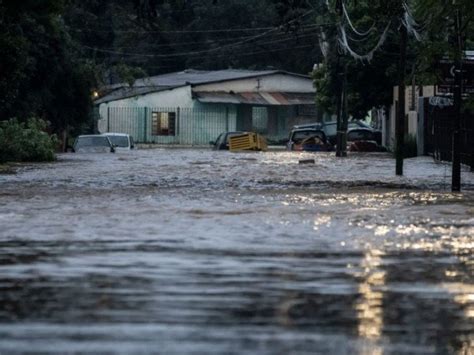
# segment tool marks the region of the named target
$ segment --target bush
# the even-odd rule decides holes
[[[411,134],[407,134],[404,138],[403,157],[404,159],[418,156],[417,149],[417,147],[416,136]],[[397,153],[396,146],[395,148],[392,152],[394,157],[396,157],[396,151]]]
[[[55,136],[51,136],[45,132],[47,125],[45,121],[33,118],[26,123],[20,123],[15,118],[8,121],[0,122],[0,163],[11,162],[30,162],[51,161],[55,160],[55,148],[57,145],[57,140]]]
[[[407,134],[409,135],[405,135],[405,140],[403,156],[405,158],[409,158],[416,157],[417,155],[417,147],[416,136],[411,134]]]

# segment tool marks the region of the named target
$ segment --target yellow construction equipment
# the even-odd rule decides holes
[[[245,150],[262,151],[267,151],[267,143],[265,138],[259,134],[253,132],[249,132],[244,134],[233,136],[229,138],[229,151],[241,151]]]

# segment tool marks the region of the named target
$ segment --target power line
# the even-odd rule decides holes
[[[201,51],[188,52],[169,54],[165,55],[153,54],[145,54],[131,53],[119,52],[107,50],[102,50],[87,46],[84,45],[83,47],[101,52],[120,55],[125,56],[140,56],[144,57],[165,58],[194,55],[199,54],[206,54],[230,48],[244,44],[256,39],[261,38],[273,32],[277,31],[280,27],[276,27],[269,30],[263,33],[235,43],[222,46]],[[284,24],[284,25],[288,25],[314,12],[314,10],[310,10],[304,14]]]
[[[240,31],[255,31],[268,30],[264,34],[275,31],[293,23],[313,13],[316,9],[311,9],[303,14],[279,26],[275,27],[246,28],[234,29],[219,29],[197,30],[188,30],[166,31],[158,31],[160,30],[150,31],[126,30],[127,31],[119,30],[95,30],[87,28],[85,29],[77,29],[71,28],[71,30],[77,31],[92,32],[115,33],[134,33],[138,34],[151,33],[162,33],[166,34],[177,33],[220,33]],[[322,26],[320,25],[306,25],[309,27],[318,26]],[[261,35],[257,35],[257,37]]]
[[[203,44],[210,44],[210,42],[216,43],[217,42],[230,42],[228,41],[247,39],[254,38],[253,34],[252,36],[244,36],[227,38],[215,39],[209,39],[202,41],[195,41],[177,42],[161,44],[147,44],[147,47],[159,48],[162,47],[169,47],[178,46],[176,47],[192,44],[198,45]],[[283,33],[283,32],[271,34],[273,36],[290,36],[292,35],[296,37],[301,36],[310,32],[312,32],[317,29],[312,29],[314,30],[289,33]],[[122,48],[136,48],[136,46],[118,46],[110,48],[101,48],[104,49],[108,49],[112,50]]]
[[[154,30],[103,30],[88,28],[70,28],[70,30],[81,33],[81,32],[96,33],[106,33],[129,34],[158,34],[156,33],[165,34],[181,34],[216,33],[220,34],[221,33],[247,32],[254,31],[273,30],[277,30],[284,27],[282,25],[278,27],[269,27],[249,28],[229,29],[189,30],[168,31]],[[321,25],[303,25],[302,28],[308,28],[320,26]]]
[[[307,48],[315,48],[315,44],[308,44],[310,45],[292,46],[281,48],[270,49],[264,50],[247,52],[243,51],[234,52],[230,54],[226,53],[219,53],[214,55],[213,58],[219,58],[232,56],[236,57],[243,56],[249,56],[268,53],[285,51],[290,50],[295,50]],[[138,64],[148,66],[147,62],[140,62],[131,58],[121,58],[121,61],[124,61]],[[192,57],[193,60],[206,59],[206,57]],[[172,67],[174,66],[155,66],[158,68],[165,68]]]
[[[221,51],[226,49],[244,45],[252,41],[260,39],[270,34],[303,18],[314,12],[314,10],[311,10],[285,23],[278,27],[276,27],[255,36],[250,36],[244,40],[214,48],[208,50],[180,53],[162,55],[150,54],[128,53],[108,50],[104,50],[88,46],[83,46],[83,47],[94,51],[125,56],[148,58],[159,58],[162,60],[176,60],[180,56],[192,56],[193,60],[206,57],[199,57],[199,55],[206,55],[213,52],[215,57],[226,56],[230,55],[227,53],[214,53],[217,51]],[[306,45],[290,48],[283,48],[273,49],[255,52],[246,52],[232,53],[233,56],[238,56],[255,55],[265,53],[275,52],[287,50],[294,50],[312,47],[315,45]],[[331,26],[335,24],[316,24],[311,26],[307,26],[307,28],[312,27],[316,27],[320,28],[326,26]],[[277,41],[272,41],[268,42],[254,43],[257,45],[264,45],[274,43]],[[121,58],[121,60],[125,60],[126,58]]]
[[[120,49],[125,49],[138,48],[135,46],[128,46],[106,47],[100,47],[95,46],[93,47],[85,45],[81,46],[98,51],[115,52],[112,54],[129,55],[135,56],[142,55],[155,55],[152,53],[130,53],[118,51],[116,50]],[[297,39],[307,37],[315,34],[315,30],[310,30],[312,31],[308,31],[297,33],[276,33],[271,35],[278,38],[278,36],[289,37],[291,38],[284,38],[270,42],[258,43],[260,42],[254,42],[254,44],[265,44],[282,42],[296,38]],[[176,47],[188,45],[192,44],[196,45],[207,44],[211,44],[209,40],[208,41],[200,42],[192,41],[190,42],[174,43],[151,45],[147,44],[147,47],[159,48],[164,47]],[[240,39],[247,39],[254,38],[254,36],[246,36],[240,37],[223,39],[212,41],[215,42],[225,42],[219,45],[229,44],[229,45],[233,43],[225,43],[233,40]]]
[[[222,53],[220,54],[215,55],[214,58],[219,58],[232,56],[236,57],[243,56],[251,56],[261,54],[271,53],[276,52],[280,52],[290,50],[295,50],[307,48],[315,48],[314,44],[311,44],[307,45],[295,46],[291,47],[279,48],[257,51],[249,52],[243,52],[241,51],[232,53],[231,55]],[[195,60],[199,59],[203,59],[206,57],[194,57],[191,59]],[[171,66],[157,66],[157,68],[160,68],[173,67]],[[145,64],[147,63],[142,63]]]
[[[239,52],[233,53],[233,55],[238,56],[247,56],[252,55],[263,54],[271,52],[277,52],[281,51],[290,50],[300,49],[314,47],[314,45],[303,45],[301,46],[291,47],[272,49],[254,52]],[[229,55],[222,54],[217,57],[223,56],[227,56]]]
[[[121,52],[112,50],[102,49],[91,47],[83,45],[83,47],[92,50],[105,53],[114,54],[122,56],[147,57],[154,58],[168,58],[186,56],[191,56],[203,54],[208,54],[208,53],[233,47],[241,44],[238,43],[237,43],[202,51],[194,51],[177,53],[167,54],[161,54],[139,53],[135,53]],[[265,42],[261,43],[254,43],[257,45],[264,45],[285,42],[294,39],[292,38],[286,38],[288,39],[283,39],[272,41]],[[300,37],[307,37],[315,34],[311,34],[301,35]]]

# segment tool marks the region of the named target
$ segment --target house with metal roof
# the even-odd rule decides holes
[[[282,140],[287,137],[288,129],[295,124],[317,120],[317,111],[314,103],[315,95],[312,79],[308,76],[277,70],[256,71],[232,70],[205,71],[189,70],[139,79],[131,87],[127,84],[116,85],[103,96],[98,98],[95,102],[99,109],[98,129],[101,133],[110,132],[121,132],[133,135],[136,141],[146,143],[196,145],[203,145],[214,139],[222,132],[240,130],[259,132],[271,140]]]

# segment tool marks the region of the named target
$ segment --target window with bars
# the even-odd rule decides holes
[[[152,135],[159,136],[176,136],[176,112],[152,112]]]

